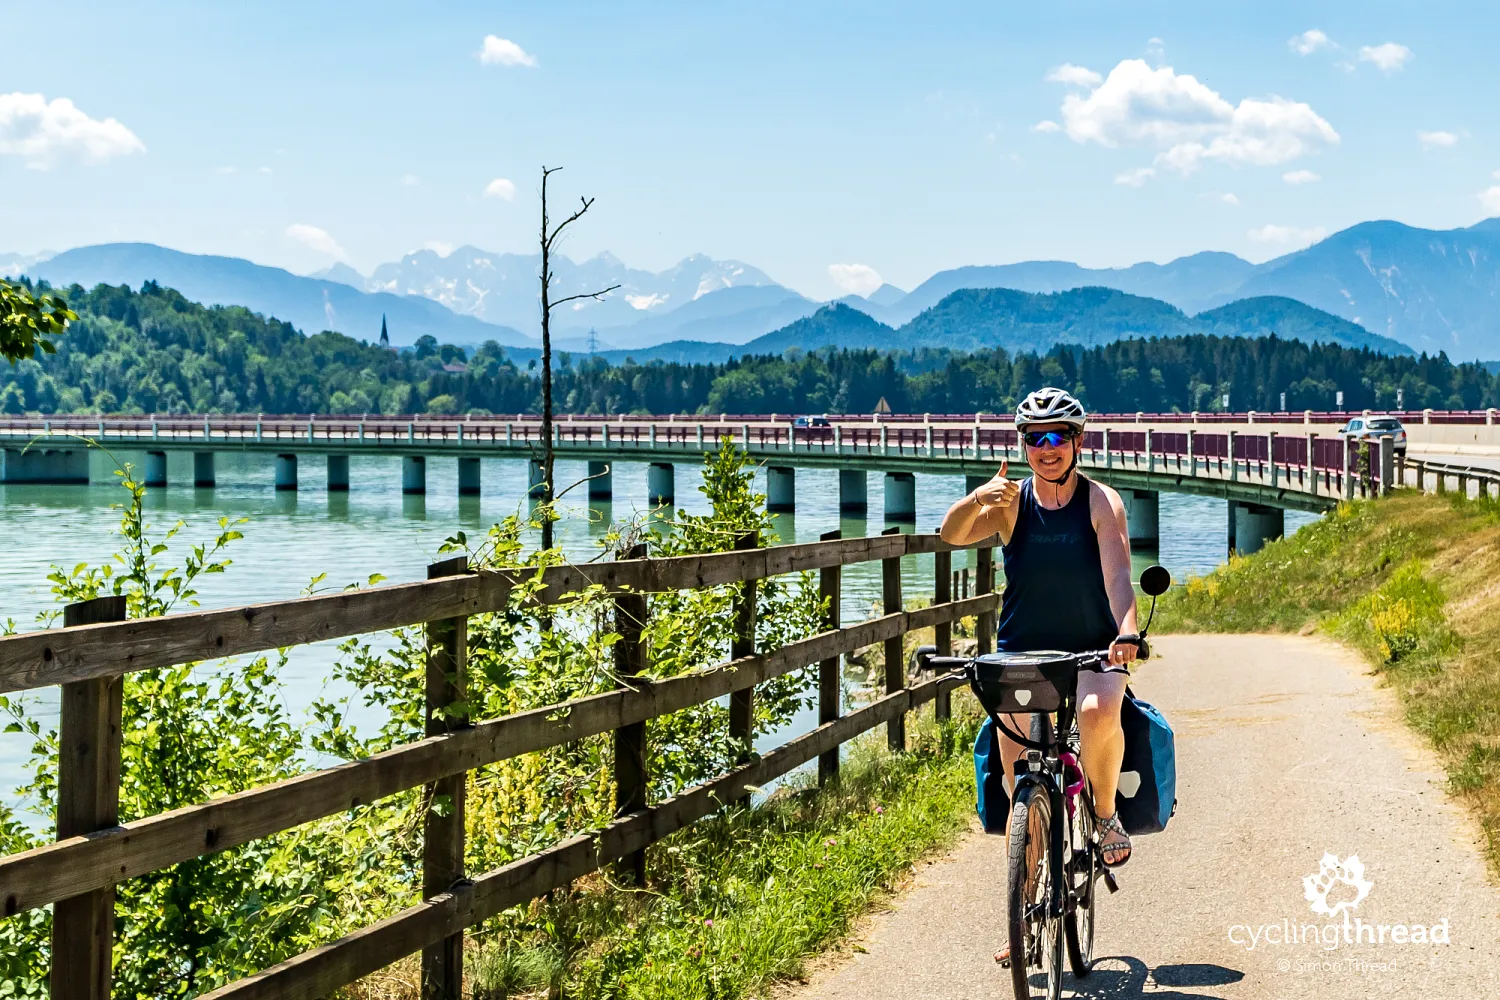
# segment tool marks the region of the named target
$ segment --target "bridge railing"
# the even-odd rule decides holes
[[[990,648],[995,608],[993,538],[979,544],[979,593],[956,601],[949,585],[953,547],[931,534],[887,534],[691,556],[558,566],[541,571],[542,590],[533,599],[545,605],[592,586],[614,596],[618,689],[496,719],[450,719],[443,706],[464,699],[468,617],[506,609],[520,575],[470,571],[462,558],[433,566],[428,580],[278,602],[125,621],[124,598],[110,597],[68,606],[64,627],[0,637],[0,692],[61,687],[57,841],[0,860],[0,919],[53,903],[52,996],[61,1000],[107,1000],[110,994],[114,887],[121,882],[350,810],[403,791],[422,788],[456,803],[446,815],[426,817],[422,889],[409,907],[367,927],[208,994],[212,998],[318,998],[417,951],[423,952],[423,997],[459,995],[464,929],[615,861],[643,872],[645,847],[749,794],[752,789],[817,758],[823,778],[837,774],[837,747],[865,731],[886,724],[894,750],[904,746],[906,714],[931,700],[945,717],[954,676],[907,686],[902,641],[907,632],[934,627],[939,647],[950,648],[953,623],[974,616],[981,650]],[[418,625],[427,630],[427,737],[376,755],[125,824],[118,817],[123,673]],[[469,771],[497,762],[609,732],[615,737],[617,818],[608,825],[482,874],[463,871],[463,789]],[[640,637],[649,594],[749,582],[799,571],[818,571],[829,609],[823,632],[778,648],[756,649],[752,625],[741,627],[727,660],[710,669],[651,679]],[[648,720],[728,696],[731,734],[748,743],[755,685],[818,664],[820,726],[715,778],[648,807],[643,743]],[[839,657],[877,642],[885,646],[884,687],[872,703],[841,716]],[[844,626],[838,612],[842,566],[882,562],[882,616]],[[933,601],[918,610],[905,610],[900,558],[920,552],[936,559]],[[739,590],[737,621],[753,623],[754,586]]]

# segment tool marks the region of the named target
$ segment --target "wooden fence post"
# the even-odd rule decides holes
[[[121,763],[122,677],[115,676],[61,684],[57,802],[57,840],[61,840],[117,825]],[[111,996],[115,890],[112,886],[55,902],[52,927],[50,993],[53,1000],[108,1000]],[[125,596],[109,596],[72,604],[64,609],[64,627],[124,621],[127,609]]]
[[[952,600],[951,591],[951,575],[952,553],[946,549],[934,553],[934,603],[940,605],[948,603]],[[947,656],[952,655],[952,624],[948,620],[935,625],[935,644],[939,655]],[[935,719],[940,722],[947,721],[951,716],[951,690],[942,690],[937,694],[934,704]]]
[[[839,655],[819,662],[819,726],[835,721],[840,717],[842,692]],[[823,627],[830,630],[839,628],[841,621],[841,566],[830,566],[820,570],[820,599],[828,604]],[[838,779],[840,765],[840,750],[836,747],[819,757],[819,783],[825,785]],[[832,530],[821,535],[819,540],[828,541],[841,538],[841,530]]]
[[[621,727],[614,732],[614,749],[616,796],[616,817],[622,817],[645,808],[647,804],[646,723],[642,721]],[[646,653],[642,633],[647,617],[647,599],[644,593],[631,592],[618,595],[614,600],[615,630],[621,637],[614,647],[615,671],[623,687],[632,687],[629,679],[644,674],[646,667]],[[644,848],[620,858],[616,869],[621,878],[630,879],[635,886],[642,887],[646,884],[646,852]],[[625,559],[641,559],[647,556],[645,544],[636,544],[625,553]]]
[[[467,618],[463,616],[426,622],[425,733],[429,737],[448,733],[469,726],[466,698]],[[423,863],[423,897],[428,898],[445,893],[464,876],[466,771],[440,779],[425,788]],[[463,931],[423,949],[421,965],[421,1000],[461,1000],[463,993]],[[460,556],[429,565],[426,577],[431,580],[469,573],[467,556]]]
[[[978,550],[978,570],[975,591],[976,595],[991,593],[994,589],[994,548],[987,546]],[[995,617],[993,612],[985,612],[978,615],[977,628],[977,649],[980,654],[993,652],[993,637]]]
[[[905,688],[904,633],[884,641],[884,687],[887,696]],[[903,610],[902,597],[900,555],[882,560],[883,613],[887,615],[899,613]],[[893,752],[902,752],[905,748],[905,715],[894,716],[887,725],[888,745]],[[900,533],[899,525],[883,530],[882,535],[891,535]]]
[[[734,607],[734,629],[731,641],[730,658],[735,659],[754,655],[756,648],[755,638],[758,584],[757,580],[747,580],[742,585]],[[754,686],[731,693],[729,708],[729,729],[731,737],[742,742],[741,762],[749,761],[752,751],[754,711]],[[759,531],[752,531],[739,536],[733,548],[737,551],[759,548]],[[740,798],[739,803],[747,804],[749,800],[748,796]]]

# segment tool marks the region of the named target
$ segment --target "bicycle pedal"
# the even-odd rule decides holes
[[[1106,869],[1103,873],[1103,878],[1110,893],[1114,893],[1119,891],[1119,885],[1113,872]]]

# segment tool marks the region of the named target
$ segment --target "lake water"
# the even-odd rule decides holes
[[[323,462],[311,456],[300,464],[300,493],[274,491],[272,457],[222,452],[217,457],[217,489],[193,489],[191,454],[168,454],[170,487],[149,491],[148,516],[158,534],[179,520],[186,522],[162,564],[178,560],[191,544],[213,539],[220,516],[250,519],[228,553],[234,562],[226,574],[200,577],[198,601],[207,608],[296,597],[317,574],[327,574],[320,587],[340,588],[380,572],[390,581],[421,580],[443,540],[461,528],[474,538],[525,503],[526,464],[518,460],[484,460],[481,497],[458,497],[456,463],[437,459],[428,464],[426,496],[403,496],[398,459],[376,457],[350,458],[350,493],[326,493]],[[0,619],[11,618],[21,630],[34,628],[37,613],[54,605],[46,577],[51,566],[104,562],[118,547],[118,513],[108,508],[126,496],[110,475],[115,463],[95,453],[90,486],[0,486],[0,580],[5,580]],[[1225,503],[1217,500],[1163,493],[1160,502],[1160,552],[1137,555],[1137,570],[1155,560],[1164,563],[1178,580],[1211,570],[1223,560],[1227,545]],[[872,514],[868,520],[839,518],[836,470],[798,469],[796,487],[798,513],[776,517],[781,541],[812,541],[836,527],[849,537],[883,530],[881,477],[872,473],[869,492]],[[613,472],[614,502],[588,504],[582,486],[565,498],[566,517],[558,526],[559,543],[576,559],[594,558],[608,523],[646,515],[646,464],[620,463]],[[299,714],[318,697],[349,696],[326,682],[337,651],[332,641],[295,649],[281,678],[287,702]],[[934,531],[947,507],[965,492],[962,476],[917,475],[917,530]],[[881,597],[879,563],[846,568],[842,611],[845,623],[871,618]],[[0,735],[0,800],[10,801],[9,793],[21,779],[30,741],[15,734]],[[907,598],[930,598],[934,558],[929,555],[903,559],[903,589]],[[708,512],[697,467],[677,466],[677,506],[694,513]],[[55,718],[56,688],[30,694],[35,715]],[[558,461],[558,482],[565,486],[585,476],[584,463]],[[954,569],[974,567],[974,553],[954,553]],[[1287,511],[1288,533],[1314,516]],[[145,456],[126,452],[116,456],[142,469]],[[351,713],[356,724],[371,725],[379,720],[356,710]],[[816,721],[810,712],[791,729],[806,732]],[[768,737],[768,746],[786,740],[787,732]]]

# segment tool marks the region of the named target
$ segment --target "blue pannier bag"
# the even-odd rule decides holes
[[[1006,832],[1009,816],[1009,798],[1005,785],[998,737],[993,720],[986,717],[979,730],[974,747],[974,758],[976,777],[977,809],[978,815],[985,831],[991,833],[1002,833]]]
[[[1127,834],[1134,835],[1161,832],[1175,811],[1176,803],[1175,747],[1173,731],[1160,711],[1152,705],[1137,698],[1128,688],[1120,711],[1125,747],[1116,801],[1118,816]]]

